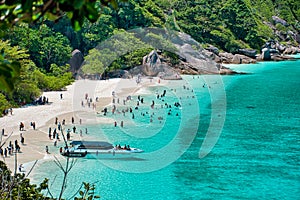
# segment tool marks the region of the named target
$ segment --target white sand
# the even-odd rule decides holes
[[[137,86],[136,79],[111,79],[107,81],[78,80],[68,87],[66,91],[44,92],[41,96],[46,96],[49,100],[49,105],[30,106],[13,109],[13,115],[10,115],[0,118],[0,129],[5,128],[5,135],[1,138],[2,140],[1,145],[5,140],[6,142],[3,147],[7,147],[10,140],[14,145],[14,141],[17,140],[21,147],[21,153],[17,153],[17,167],[21,163],[26,163],[42,159],[47,159],[54,155],[60,156],[57,149],[53,147],[53,140],[49,140],[48,135],[48,127],[55,127],[54,120],[57,116],[59,121],[66,118],[66,124],[70,124],[72,115],[75,119],[75,124],[79,124],[79,119],[82,119],[82,123],[99,123],[95,117],[88,118],[88,113],[93,113],[101,111],[106,106],[112,102],[112,91],[115,91],[115,97],[122,99],[135,94],[144,87],[155,85],[162,85],[168,83],[165,81],[161,81],[161,79],[159,84],[157,78],[152,80],[145,78]],[[15,156],[14,154],[5,158],[0,157],[14,173],[15,165]],[[95,99],[97,96],[99,100],[96,105],[97,106],[95,110],[87,106],[85,98],[86,93],[95,103]],[[19,131],[19,126],[20,122],[23,122],[25,126],[25,131]],[[21,146],[20,139],[20,134],[21,132],[25,139],[25,144]],[[112,123],[112,119],[107,118],[105,121],[102,117],[101,123]],[[36,130],[33,130],[29,123],[33,121],[36,123]],[[48,145],[50,149],[50,154],[45,154],[45,146]],[[84,108],[81,104],[82,100],[84,103]],[[62,93],[63,99],[59,98]],[[30,169],[24,169],[28,171]]]

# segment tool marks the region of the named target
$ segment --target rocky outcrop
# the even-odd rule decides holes
[[[163,79],[173,79],[171,80],[177,79],[181,79],[177,69],[171,67],[169,63],[163,62],[164,59],[159,55],[158,51],[154,50],[147,55],[143,57],[143,64],[132,69],[129,72],[134,75],[141,75],[146,76],[159,77]]]
[[[237,51],[241,54],[251,58],[255,59],[257,54],[257,51],[252,49],[240,49]]]
[[[276,44],[276,49],[281,53],[283,53],[285,51],[286,47],[282,45],[278,42]]]
[[[203,74],[234,74],[235,72],[229,69],[224,69],[220,70],[220,65],[213,60],[220,60],[220,57],[214,53],[219,53],[217,48],[212,46],[207,50],[203,49],[198,42],[185,33],[180,33],[171,36],[170,40],[177,49],[173,52],[177,55],[179,59],[175,65],[172,61],[162,56],[162,52],[153,50],[147,55],[143,59],[143,65],[136,67],[129,72],[135,75],[139,74],[147,76],[158,76],[163,79],[181,79],[180,74],[188,74],[192,75]],[[242,56],[242,60],[246,60],[243,55],[239,55]]]
[[[271,57],[270,48],[268,48],[266,47],[262,49],[261,59],[265,61],[270,61],[271,59]]]
[[[295,54],[300,53],[300,49],[295,47],[289,47],[285,48],[285,49],[283,53],[284,54]]]
[[[203,49],[199,43],[193,39],[190,35],[183,33],[179,32],[176,36],[175,34],[171,39],[171,42],[174,44],[177,49],[176,53],[179,57],[184,59],[186,61],[183,63],[181,63],[181,67],[186,67],[183,71],[190,70],[191,70],[197,74],[219,74],[219,70],[216,62],[210,59],[209,55],[207,55],[205,49]]]
[[[222,63],[229,64],[245,64],[256,63],[256,60],[244,55],[239,54],[235,54],[235,55],[230,53],[224,52],[226,53],[219,53],[220,59]]]
[[[289,46],[285,46],[281,44],[277,41],[271,40],[272,41],[268,41],[263,47],[261,51],[262,53],[257,58],[258,61],[275,61],[292,60],[295,58],[288,56],[285,55],[295,54],[300,53],[300,49],[297,47]]]

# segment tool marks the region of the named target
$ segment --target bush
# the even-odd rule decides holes
[[[11,107],[10,103],[8,102],[5,96],[5,94],[4,96],[1,92],[0,95],[0,112],[3,113],[3,111]]]

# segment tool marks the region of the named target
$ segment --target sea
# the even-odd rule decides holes
[[[133,109],[134,117],[128,112],[107,115],[118,121],[117,128],[112,124],[105,124],[101,123],[78,126],[78,130],[87,128],[89,139],[110,141],[113,145],[128,145],[144,150],[144,152],[128,158],[113,159],[79,158],[68,160],[73,164],[68,174],[63,198],[72,199],[79,196],[78,191],[83,189],[82,182],[88,183],[95,188],[93,192],[104,200],[141,200],[160,199],[164,200],[211,199],[280,199],[291,200],[300,199],[300,60],[295,61],[267,62],[243,65],[227,65],[233,69],[247,74],[222,76],[216,75],[184,76],[182,81],[172,81],[166,85],[157,85],[140,91],[131,96],[132,100],[125,105],[116,105],[121,110],[130,106],[137,107],[138,98],[143,98],[144,103],[140,103],[137,109]],[[49,159],[38,162],[31,174],[31,183],[40,184],[44,178],[48,178],[50,191],[44,193],[49,196],[58,197],[63,179],[63,172],[53,160]],[[66,159],[58,157],[62,167],[66,167]],[[103,112],[94,116],[101,121]],[[154,101],[154,108],[151,108],[152,101]],[[122,120],[125,126],[119,125]],[[83,132],[83,140],[87,133]]]

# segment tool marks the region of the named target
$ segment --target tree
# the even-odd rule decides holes
[[[110,5],[115,8],[119,5],[117,0],[86,1],[81,0],[77,1],[67,0],[66,1],[54,0],[47,1],[45,2],[37,0],[28,0],[24,1],[12,0],[10,1],[5,1],[3,5],[0,7],[1,21],[1,28],[13,25],[21,21],[28,23],[32,23],[39,22],[41,19],[45,18],[53,20],[57,20],[65,15],[70,19],[73,26],[75,30],[79,30],[83,24],[85,17],[91,22],[96,22],[100,15],[100,11],[102,6],[106,6]]]
[[[101,7],[111,5],[112,7],[117,8],[118,2],[117,0],[101,0],[100,2],[96,1],[85,1],[81,0],[77,1],[67,0],[66,1],[54,0],[47,1],[33,0],[20,1],[16,0],[2,2],[0,8],[0,34],[1,38],[5,33],[5,29],[6,30],[14,25],[21,22],[25,22],[29,24],[39,22],[45,18],[52,20],[57,20],[64,16],[68,16],[74,29],[79,30],[83,23],[85,18],[92,22],[96,22],[100,15]],[[20,66],[16,60],[9,62],[5,59],[3,55],[0,55],[0,88],[4,88],[9,91],[12,91],[14,79],[18,76],[18,71],[20,70]]]
[[[51,64],[56,64],[59,66],[64,65],[69,59],[71,55],[72,48],[70,47],[70,43],[68,39],[59,32],[54,32],[45,24],[40,25],[42,26],[36,27],[32,27],[32,28],[25,24],[21,24],[14,27],[13,31],[7,35],[7,39],[11,41],[12,45],[17,45],[25,49],[27,49],[31,59],[39,68],[45,69],[45,71],[49,73]]]
[[[30,184],[30,180],[25,177],[25,174],[20,174],[18,173],[14,175],[11,175],[11,172],[7,167],[4,162],[0,161],[0,180],[1,178],[0,187],[0,199],[2,200],[10,199],[29,200],[33,200],[42,199],[49,200],[53,198],[51,198],[43,196],[41,192],[47,188],[47,183],[43,182],[38,188],[36,185]]]

